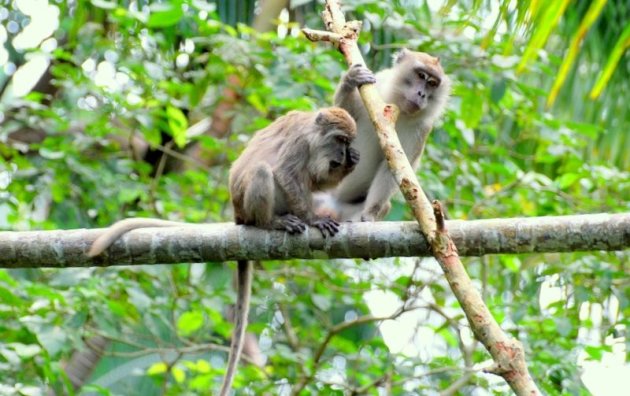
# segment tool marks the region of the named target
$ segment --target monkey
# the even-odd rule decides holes
[[[236,160],[230,172],[230,187],[237,224],[249,224],[270,229],[283,229],[292,233],[305,231],[307,223],[333,235],[339,229],[335,222],[325,217],[313,218],[312,207],[301,199],[314,191],[321,191],[333,187],[355,168],[359,160],[359,151],[348,146],[356,136],[356,123],[344,109],[332,107],[320,111],[316,116],[311,113],[291,112],[264,129],[256,133],[241,156]],[[119,221],[111,226],[93,242],[87,254],[90,257],[97,257],[124,234],[135,229],[154,227],[196,226],[190,223],[149,218],[130,218]],[[268,183],[259,183],[267,193],[276,186],[285,189],[288,193],[274,195],[274,213],[281,213],[280,217],[265,213],[263,218],[257,219],[250,213],[257,199],[266,202],[272,195],[265,196],[262,190],[245,198],[243,189],[256,180],[250,176],[257,175],[268,178],[267,172],[272,163],[277,168],[281,168],[280,174],[306,178],[304,183],[294,183],[291,177],[287,177],[282,181],[275,180],[271,189]],[[259,160],[260,164],[254,173],[248,171],[249,160]],[[272,146],[269,141],[286,137],[285,145],[277,142]],[[297,173],[308,170],[310,176]],[[280,208],[292,207],[292,213]],[[299,147],[289,145],[293,140]],[[297,196],[301,191],[307,195]],[[313,131],[320,130],[319,136]],[[303,159],[308,159],[307,164],[303,163]],[[309,151],[301,152],[301,148]]]
[[[396,129],[403,148],[414,169],[419,165],[428,135],[434,123],[444,111],[450,92],[451,82],[444,72],[438,58],[425,53],[403,49],[395,55],[392,67],[381,71],[375,75],[363,65],[355,64],[342,78],[336,90],[334,100],[335,105],[346,109],[357,122],[358,135],[352,146],[360,152],[362,158],[355,171],[335,188],[330,191],[316,194],[314,200],[317,214],[326,214],[340,221],[374,221],[383,219],[391,209],[390,199],[397,190],[396,182],[388,168],[372,123],[359,95],[357,88],[365,84],[376,84],[377,90],[385,102],[394,104],[401,110],[396,125]]]
[[[351,146],[357,134],[356,122],[345,109],[330,107],[314,112],[290,112],[255,134],[232,166],[229,173],[229,187],[236,224],[249,225],[267,229],[282,230],[292,234],[304,233],[309,225],[318,228],[324,237],[333,236],[338,232],[339,223],[329,217],[315,215],[313,208],[313,193],[333,188],[356,168],[361,154]],[[237,297],[235,312],[235,324],[228,361],[220,395],[228,396],[242,350],[249,310],[253,269],[253,262],[248,260],[238,260],[236,277]],[[138,228],[155,227],[190,226],[189,223],[143,218],[131,218],[117,222],[95,240],[87,254],[91,257],[99,255],[125,233]]]
[[[264,129],[256,133],[230,170],[229,185],[236,223],[270,229],[284,230],[292,234],[303,233],[308,225],[317,227],[324,236],[333,236],[338,232],[339,223],[328,217],[314,215],[312,193],[332,188],[353,171],[359,161],[359,152],[350,146],[356,135],[356,123],[344,109],[332,107],[316,112],[291,112]],[[237,263],[237,302],[235,312],[235,324],[228,361],[220,396],[225,396],[229,394],[242,349],[248,315],[253,267],[253,262],[244,260]]]

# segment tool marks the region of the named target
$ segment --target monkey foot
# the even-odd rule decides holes
[[[361,222],[373,222],[376,220],[374,215],[370,214],[362,214],[361,217]]]
[[[284,230],[292,234],[302,233],[306,231],[307,225],[301,220],[297,217],[291,214],[287,214],[277,219],[276,227],[274,228]]]
[[[324,237],[330,236],[334,236],[339,230],[339,223],[329,217],[323,217],[315,220],[312,225],[319,229]]]

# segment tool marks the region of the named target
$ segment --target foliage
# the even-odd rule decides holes
[[[1,96],[0,224],[9,229],[102,227],[127,216],[148,216],[206,222],[230,220],[226,170],[251,133],[287,111],[328,105],[344,66],[335,50],[303,39],[292,22],[283,25],[288,34],[259,33],[241,22],[251,23],[252,1],[236,13],[226,1],[123,2],[81,1],[56,3],[60,18],[54,37],[25,50],[17,47],[9,20],[26,27],[32,15],[18,5],[0,5],[9,62],[19,68],[42,58],[50,62],[49,75],[24,97],[18,94],[8,62],[0,72]],[[580,6],[556,17],[550,10],[528,21],[525,8],[485,7],[486,2],[453,3],[435,11],[423,2],[344,1],[351,15],[364,21],[363,43],[371,67],[384,68],[395,48],[403,46],[438,54],[456,83],[451,104],[442,125],[435,129],[418,174],[426,190],[446,204],[452,217],[461,219],[630,211],[630,162],[625,131],[629,127],[627,61],[611,74],[606,54],[627,60],[619,43],[598,53],[590,35],[627,32],[628,8],[623,1],[604,4],[577,54],[578,66],[568,69],[553,108],[545,107],[571,39],[588,8]],[[434,394],[465,378],[460,392],[504,394],[506,385],[492,376],[470,371],[489,357],[474,341],[448,288],[432,260],[365,261],[297,261],[264,263],[256,278],[250,331],[255,333],[267,358],[266,367],[243,366],[235,385],[248,394],[287,393],[302,385],[306,394],[376,393],[375,388],[390,388],[393,394]],[[35,395],[49,389],[73,394],[65,362],[95,334],[112,342],[84,388],[103,394],[206,394],[220,384],[231,325],[224,315],[233,299],[230,264],[205,264],[0,272],[0,393]],[[490,308],[503,327],[525,344],[532,375],[547,394],[589,394],[580,378],[583,360],[601,361],[626,338],[630,305],[627,252],[487,257],[467,260],[467,268],[483,291]],[[227,112],[233,117],[228,137],[189,133],[221,105],[227,88],[236,90],[239,98]],[[392,327],[403,334],[407,327],[412,347],[400,351],[383,341]],[[587,100],[600,68],[613,77],[600,97]],[[316,27],[322,24],[311,3],[290,13]],[[403,203],[397,198],[388,220],[409,218]],[[193,158],[184,145],[202,147],[208,162]],[[132,144],[139,138],[151,147],[142,157]],[[391,315],[399,321],[375,321]],[[24,140],[33,133],[41,139]]]

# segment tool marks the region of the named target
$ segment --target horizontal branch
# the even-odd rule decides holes
[[[0,232],[0,267],[9,268],[52,267],[74,267],[196,262],[254,259],[372,258],[406,256],[431,256],[429,247],[416,222],[379,222],[375,223],[344,223],[334,238],[324,239],[317,230],[311,229],[302,235],[293,236],[277,231],[269,231],[226,223],[195,225],[180,227],[138,229],[126,234],[101,256],[91,259],[85,254],[93,241],[102,233],[104,229],[85,229],[48,231]],[[527,218],[515,218],[467,221],[448,221],[447,226],[462,256],[476,256],[497,253],[559,252],[602,250],[621,250],[630,248],[630,213]]]

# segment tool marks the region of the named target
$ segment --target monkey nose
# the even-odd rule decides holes
[[[426,94],[422,91],[418,91],[418,95],[422,98],[425,98]]]

